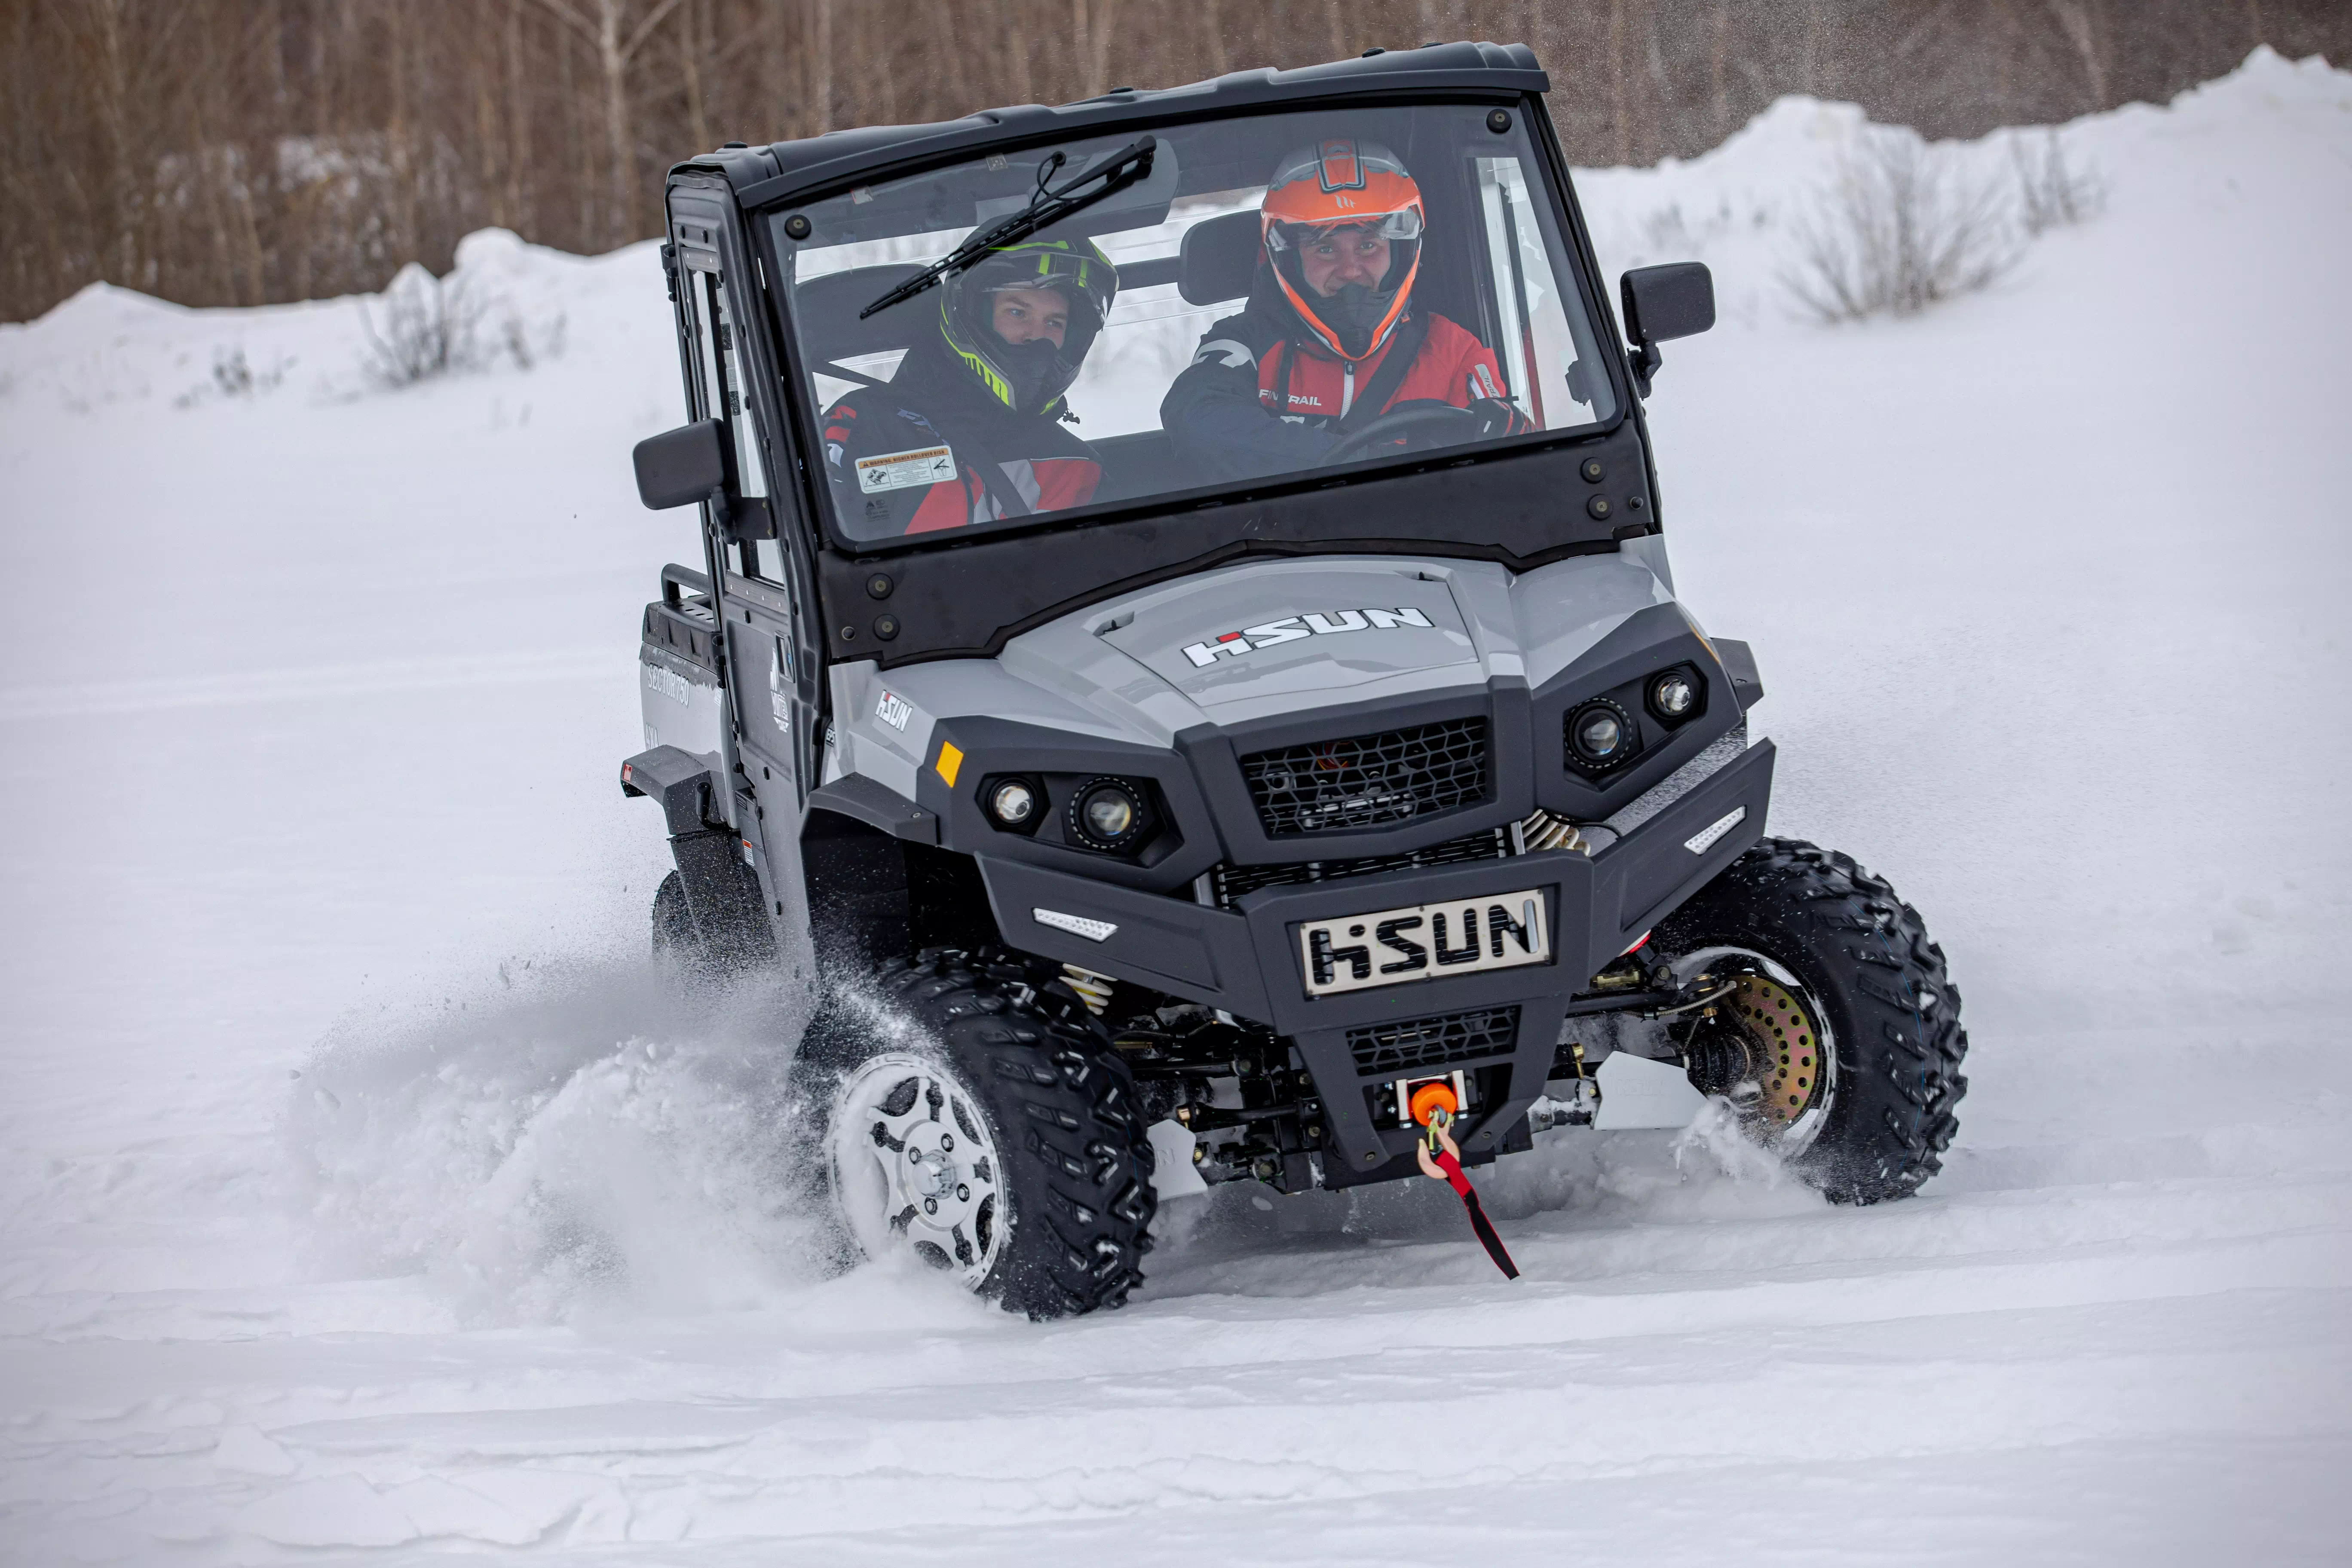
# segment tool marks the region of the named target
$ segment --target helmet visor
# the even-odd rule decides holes
[[[1360,234],[1394,241],[1416,241],[1423,232],[1421,214],[1417,205],[1388,213],[1343,218],[1321,223],[1271,221],[1267,224],[1266,244],[1274,251],[1302,247],[1324,238]]]
[[[993,253],[974,267],[970,275],[977,293],[992,294],[1010,289],[1040,289],[1060,293],[1076,312],[1087,312],[1098,331],[1118,289],[1115,267],[1091,245],[1082,241],[1083,250],[1059,242],[1039,242]]]

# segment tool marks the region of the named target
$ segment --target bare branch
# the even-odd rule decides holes
[[[661,0],[635,30],[620,50],[621,58],[625,62],[631,59],[653,34],[655,30],[680,4],[680,0]]]
[[[533,0],[541,9],[572,29],[586,41],[595,43],[599,37],[599,29],[563,0]]]

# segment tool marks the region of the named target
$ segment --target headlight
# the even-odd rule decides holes
[[[1072,828],[1082,841],[1097,849],[1126,850],[1139,844],[1147,834],[1151,821],[1140,787],[1118,779],[1096,779],[1081,786],[1072,799],[1069,816]]]
[[[1596,699],[1573,710],[1567,722],[1567,740],[1571,761],[1585,767],[1598,769],[1612,766],[1633,752],[1639,742],[1630,717],[1613,702]]]
[[[1123,790],[1111,786],[1095,792],[1085,805],[1086,827],[1090,836],[1105,841],[1113,841],[1125,837],[1133,827],[1137,813],[1134,802]]]
[[[988,796],[988,812],[995,822],[1008,827],[1024,826],[1033,819],[1037,806],[1037,795],[1026,782],[1015,779],[1003,781],[996,785]]]
[[[1701,689],[1696,679],[1688,670],[1677,668],[1664,671],[1652,678],[1647,686],[1647,703],[1652,712],[1668,724],[1678,723],[1696,711],[1700,702]]]

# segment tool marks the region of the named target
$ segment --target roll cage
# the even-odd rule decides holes
[[[1526,47],[1464,43],[1389,53],[1292,71],[1255,70],[1164,91],[1119,90],[1073,105],[1002,109],[933,126],[866,128],[762,148],[731,147],[677,165],[667,178],[669,242],[665,246],[691,412],[727,424],[728,482],[704,507],[706,553],[718,599],[761,584],[816,613],[797,616],[802,671],[838,660],[876,659],[885,668],[928,659],[993,656],[1013,636],[1107,597],[1255,554],[1404,553],[1493,560],[1519,572],[1572,554],[1605,552],[1659,527],[1654,474],[1615,318],[1541,98],[1549,82]],[[809,372],[768,281],[784,275],[769,216],[867,184],[998,152],[1011,159],[1045,145],[1276,109],[1384,107],[1443,102],[1491,105],[1523,119],[1548,201],[1589,315],[1604,340],[1598,357],[1614,410],[1603,424],[1501,448],[1450,451],[1097,507],[930,546],[845,542],[825,526]]]

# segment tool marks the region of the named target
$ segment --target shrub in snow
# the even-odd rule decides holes
[[[1906,127],[1865,126],[1857,147],[1842,158],[1833,187],[1794,224],[1798,259],[1782,279],[1801,303],[1827,321],[1857,320],[1880,312],[1909,316],[1945,300],[1983,288],[2005,272],[2018,258],[2006,193],[1998,183],[1972,175],[1951,147],[1931,146]]]
[[[173,400],[174,407],[193,407],[214,398],[253,399],[279,386],[294,360],[279,355],[258,366],[249,360],[244,345],[215,347],[210,379],[189,388]]]
[[[274,356],[267,364],[257,366],[249,361],[242,345],[215,350],[212,370],[213,390],[224,397],[252,397],[276,389],[282,382],[290,361],[282,356]]]
[[[2058,132],[2048,131],[2037,152],[2021,133],[2011,142],[2011,153],[2017,175],[2019,218],[2027,235],[2036,237],[2051,227],[2078,224],[2096,216],[2105,207],[2105,184],[2094,171],[2075,169],[2068,164]]]
[[[510,307],[502,311],[499,329],[500,348],[518,368],[529,370],[540,362],[559,357],[564,347],[569,317],[561,311],[534,321]]]
[[[413,262],[403,268],[380,297],[382,318],[363,303],[360,306],[365,339],[362,353],[362,368],[372,380],[387,388],[400,388],[479,363],[478,329],[483,310],[460,278],[438,279]]]
[[[504,357],[524,371],[562,353],[568,320],[561,310],[533,316],[513,303],[502,290],[482,287],[477,275],[486,268],[468,266],[465,247],[460,247],[459,266],[445,278],[436,278],[415,263],[404,268],[380,298],[381,316],[362,302],[361,309],[365,335],[361,363],[371,382],[394,390],[446,374],[487,369]]]

